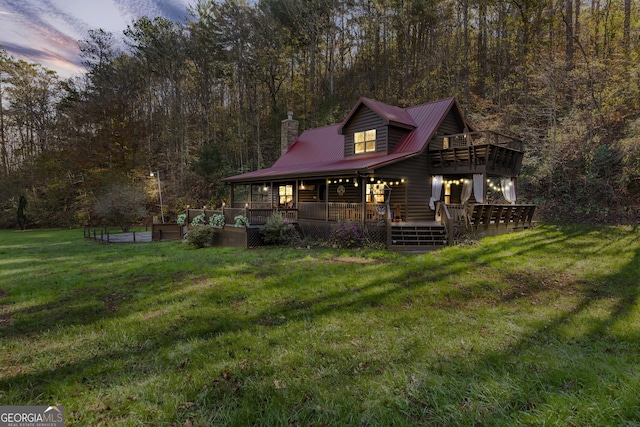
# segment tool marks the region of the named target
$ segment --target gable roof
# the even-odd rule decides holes
[[[410,114],[403,108],[393,106],[367,98],[361,97],[344,119],[338,130],[338,132],[342,135],[344,126],[349,122],[352,117],[361,106],[365,105],[379,116],[383,121],[385,125],[393,125],[409,129],[415,129],[417,126]]]
[[[419,154],[423,151],[450,110],[455,107],[466,127],[468,126],[454,98],[449,98],[404,109],[395,107],[365,98],[361,98],[350,112],[342,123],[330,126],[305,130],[271,167],[226,178],[222,181],[233,182],[245,182],[266,179],[280,179],[312,176],[322,174],[333,175],[361,172],[366,172]],[[340,133],[345,124],[358,108],[363,104],[372,109],[390,124],[400,124],[404,127],[414,127],[404,135],[391,153],[349,157],[344,157],[344,136]]]

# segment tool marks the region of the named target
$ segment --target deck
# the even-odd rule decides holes
[[[439,144],[434,144],[429,151],[429,164],[432,174],[458,174],[481,173],[495,174],[509,176],[517,176],[521,169],[524,150],[522,141],[493,132],[484,131],[443,137]]]

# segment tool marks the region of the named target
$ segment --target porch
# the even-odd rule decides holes
[[[248,218],[252,228],[259,229],[274,214],[280,214],[291,223],[295,223],[318,237],[328,237],[331,225],[338,221],[349,221],[363,224],[364,227],[375,229],[376,234],[384,233],[379,240],[386,243],[390,249],[431,249],[454,244],[457,237],[464,233],[496,234],[531,228],[536,205],[526,204],[481,204],[477,203],[459,204],[436,203],[435,221],[408,221],[394,220],[394,209],[387,204],[326,203],[302,202],[295,208],[270,208],[265,206],[223,207],[217,211],[190,209],[188,217],[192,218],[201,213],[209,215],[216,213],[223,213],[227,224],[234,224],[236,215],[242,215]],[[401,213],[401,208],[397,205],[396,211]]]

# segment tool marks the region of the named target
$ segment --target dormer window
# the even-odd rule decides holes
[[[373,129],[354,133],[354,148],[355,154],[367,153],[376,151],[376,129]]]

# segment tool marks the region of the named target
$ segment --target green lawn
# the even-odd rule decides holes
[[[483,425],[640,426],[640,230],[631,227],[599,228],[542,226],[530,231],[488,238],[471,245],[422,254],[391,253],[386,251],[270,248],[246,250],[213,248],[196,250],[178,242],[109,245],[83,240],[81,231],[0,231],[0,405],[63,405],[68,426],[343,425]]]

